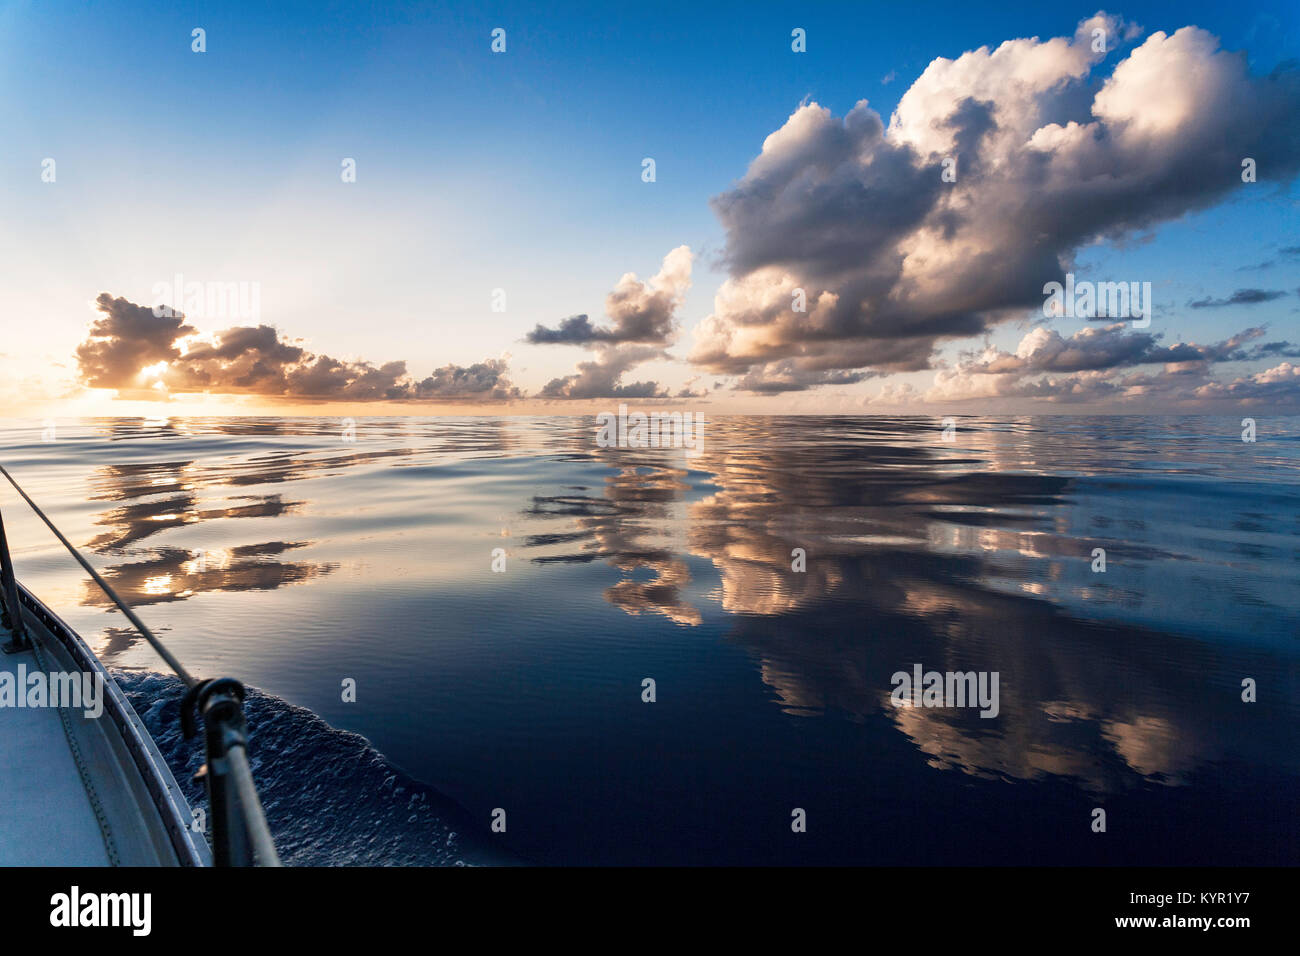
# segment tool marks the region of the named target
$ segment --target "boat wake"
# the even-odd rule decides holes
[[[335,729],[309,710],[249,687],[245,709],[251,732],[249,757],[265,813],[283,864],[303,866],[449,866],[482,865],[510,862],[481,842],[468,821],[467,812],[445,796],[399,771],[361,735]],[[179,705],[185,686],[173,676],[146,672],[116,671],[112,674],[150,732],[193,808],[208,808],[203,784],[192,779],[203,763],[202,737],[186,741],[180,732]]]

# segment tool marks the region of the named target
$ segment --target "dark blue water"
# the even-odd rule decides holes
[[[37,422],[0,431],[0,459],[193,670],[206,677],[229,673],[260,689],[253,724],[255,755],[273,826],[289,863],[479,863],[514,858],[546,863],[1243,863],[1298,863],[1297,635],[1300,631],[1300,420],[1258,415],[1258,442],[1242,442],[1239,418],[962,418],[950,443],[932,418],[728,418],[709,421],[703,451],[597,448],[594,419],[359,419],[353,442],[333,419],[90,420],[63,423],[47,443]],[[1,498],[21,579],[79,630],[123,679],[178,769],[196,760],[168,731],[176,686],[153,675],[159,664],[11,494]],[[919,662],[927,670],[998,673],[1001,708],[992,720],[969,708],[895,708],[890,676]],[[507,812],[504,834],[487,827],[497,807]],[[1092,832],[1094,809],[1106,810],[1107,832]],[[791,832],[794,809],[806,812],[807,832]],[[1242,680],[1256,682],[1256,702],[1242,701]],[[643,679],[655,680],[656,702],[642,701]],[[356,681],[356,702],[342,700],[343,681]]]

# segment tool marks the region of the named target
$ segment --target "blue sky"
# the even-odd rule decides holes
[[[809,99],[841,118],[862,98],[886,119],[930,61],[1019,37],[1069,36],[1094,9],[1027,4],[987,11],[970,4],[699,5],[371,4],[0,3],[0,171],[6,324],[29,330],[20,349],[7,339],[0,362],[52,396],[63,395],[100,292],[147,304],[153,284],[178,272],[189,278],[260,282],[263,321],[329,355],[406,363],[414,375],[510,353],[511,379],[529,395],[586,357],[580,350],[523,344],[527,330],[583,311],[600,321],[605,296],[624,272],[653,276],[668,251],[685,243],[696,254],[692,284],[676,313],[684,334],[670,350],[680,361],[652,361],[643,370],[674,389],[701,372],[680,360],[724,279],[727,236],[709,202],[742,176],[768,137]],[[1239,309],[1173,309],[1162,329],[1165,339],[1208,341],[1263,322],[1281,337],[1296,338],[1300,257],[1251,271],[1300,241],[1293,185],[1262,184],[1129,241],[1087,248],[1078,263],[1135,278],[1153,277],[1172,305],[1252,287],[1289,290],[1291,297]],[[1130,4],[1111,10],[1150,33],[1196,24],[1248,54],[1253,75],[1300,54],[1300,21],[1295,4]],[[826,389],[774,398],[773,412],[824,403]],[[988,338],[1012,350],[1024,327],[1002,324]],[[341,158],[357,159],[357,183],[340,183]],[[848,392],[832,390],[835,404],[873,391],[870,380]],[[494,26],[508,31],[505,55],[488,49]],[[793,27],[807,30],[807,54],[790,52]],[[44,157],[57,159],[57,184],[40,182]],[[190,52],[193,27],[206,29],[207,53]],[[641,182],[641,158],[655,158],[657,181]],[[497,287],[509,296],[504,315],[487,308]],[[944,341],[940,352],[950,357],[972,342]],[[903,378],[921,383],[933,374],[912,371]]]

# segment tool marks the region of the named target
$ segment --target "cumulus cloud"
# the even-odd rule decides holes
[[[716,297],[713,313],[697,327],[690,359],[708,372],[740,376],[739,387],[764,392],[766,382],[838,383],[838,373],[911,371],[931,367],[936,345],[944,340],[976,334],[1042,303],[1044,283],[1063,280],[1079,247],[1100,239],[1120,239],[1217,201],[1241,183],[1241,157],[1250,155],[1274,181],[1294,177],[1300,162],[1300,70],[1289,64],[1264,77],[1250,76],[1244,56],[1219,49],[1217,38],[1195,26],[1153,34],[1124,57],[1105,80],[1093,74],[1132,31],[1111,15],[1099,14],[1080,23],[1073,37],[1018,39],[933,61],[903,96],[887,125],[863,100],[841,118],[813,101],[801,106],[765,142],[742,179],[712,202],[726,233],[725,263],[730,273]],[[1106,32],[1110,54],[1093,51],[1093,32]],[[945,168],[955,171],[955,182],[943,181]]]
[[[534,344],[578,344],[583,345],[635,343],[664,345],[676,337],[675,313],[690,286],[692,263],[692,251],[684,244],[665,255],[660,272],[644,282],[633,273],[624,274],[605,299],[605,311],[613,324],[609,327],[596,327],[585,313],[562,320],[558,328],[548,328],[538,324],[525,340]]]
[[[1300,394],[1300,365],[1284,362],[1274,368],[1237,378],[1227,383],[1209,382],[1199,387],[1194,393],[1196,398],[1205,400],[1224,399],[1254,403],[1261,402],[1280,403],[1285,402],[1296,403]]]
[[[128,388],[138,385],[138,375],[143,367],[177,360],[182,354],[175,344],[176,340],[195,333],[195,329],[185,323],[182,315],[157,317],[149,307],[143,306],[103,293],[95,301],[101,316],[92,323],[87,340],[77,347],[77,355],[81,380],[88,386],[100,388]]]
[[[553,329],[538,324],[525,340],[532,344],[576,344],[596,351],[595,358],[579,363],[576,373],[553,379],[541,391],[540,397],[562,399],[623,398],[665,398],[668,392],[654,380],[622,384],[623,375],[639,364],[652,359],[669,357],[663,347],[675,340],[678,330],[676,314],[690,286],[692,263],[691,249],[684,245],[671,250],[663,260],[659,273],[647,280],[640,280],[635,273],[625,273],[606,298],[605,311],[613,325],[597,328],[585,314],[570,317]],[[679,397],[696,397],[687,387]]]
[[[508,376],[508,362],[504,359],[488,359],[467,367],[449,364],[434,371],[431,375],[413,385],[414,397],[423,399],[454,397],[464,395],[486,395],[496,398],[511,398],[520,396],[519,390],[510,386]]]
[[[376,365],[366,361],[349,361],[315,353],[282,338],[272,326],[264,325],[228,328],[203,341],[182,315],[156,316],[152,309],[103,293],[95,301],[101,316],[92,323],[86,340],[77,349],[80,382],[89,387],[117,389],[120,395],[171,393],[206,392],[308,400],[389,401],[461,399],[481,401],[517,398],[522,393],[511,385],[505,359],[488,360],[468,367],[446,365],[418,382],[409,375],[403,360]]]
[[[668,396],[666,390],[654,381],[642,381],[625,385],[621,384],[622,375],[635,366],[651,359],[665,357],[663,350],[653,346],[607,346],[599,349],[594,360],[580,362],[576,373],[551,380],[540,393],[543,398],[570,399],[619,398],[660,398]]]

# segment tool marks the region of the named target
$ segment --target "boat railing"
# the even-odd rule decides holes
[[[247,751],[248,733],[244,707],[245,689],[239,681],[227,677],[199,680],[192,675],[26,493],[2,465],[0,472],[144,639],[187,687],[181,706],[182,731],[187,740],[197,734],[200,721],[204,732],[206,762],[200,773],[205,782],[209,801],[214,862],[219,866],[280,866],[279,859],[254,782]],[[0,514],[0,617],[13,636],[3,649],[7,652],[22,651],[31,646],[19,601],[17,581]]]

